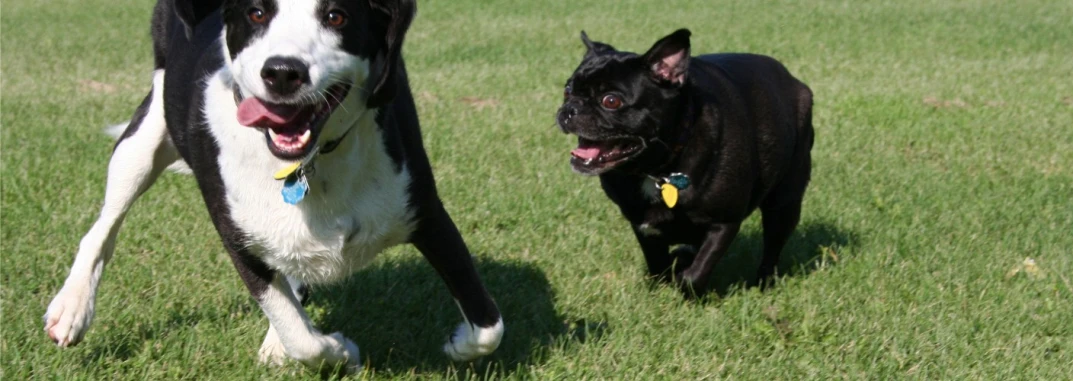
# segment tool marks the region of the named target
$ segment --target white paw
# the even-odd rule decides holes
[[[262,361],[281,365],[284,357],[278,352],[283,351],[287,357],[298,361],[313,369],[326,368],[332,368],[341,364],[345,364],[346,373],[353,374],[360,372],[362,367],[358,346],[338,332],[313,338],[305,342],[285,344],[277,337],[273,340],[270,332],[262,346],[259,355]]]
[[[258,352],[258,358],[261,364],[281,366],[285,363],[287,357],[285,349],[277,333],[271,325],[263,343]]]
[[[467,322],[462,322],[444,346],[445,353],[451,358],[456,361],[467,361],[490,354],[499,346],[502,336],[504,328],[501,318],[494,326],[484,328],[471,325]]]
[[[323,360],[316,363],[321,364],[329,364],[333,366],[343,362],[347,363],[345,367],[348,374],[355,374],[361,371],[362,365],[358,346],[339,332],[335,332],[325,337],[330,339],[330,345],[332,349],[329,354],[325,355]]]
[[[94,313],[94,295],[83,288],[71,289],[65,286],[51,302],[44,317],[44,328],[48,335],[58,346],[63,347],[73,346],[81,341],[92,320]]]

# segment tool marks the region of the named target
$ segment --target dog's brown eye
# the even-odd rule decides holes
[[[264,23],[267,19],[265,12],[261,9],[257,8],[253,8],[248,11],[248,16],[251,21],[258,24]]]
[[[618,97],[612,94],[608,94],[603,97],[601,101],[601,105],[605,108],[611,110],[619,109],[622,105],[622,100]]]
[[[330,11],[326,16],[325,20],[328,25],[336,28],[341,27],[346,24],[347,20],[346,16],[343,12],[339,11]]]

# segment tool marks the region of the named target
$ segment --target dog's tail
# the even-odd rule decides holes
[[[117,140],[121,137],[129,125],[130,121],[126,121],[121,123],[109,126],[105,128],[104,132],[110,136]],[[184,160],[180,159],[168,166],[167,170],[182,174],[189,175],[193,172]]]
[[[105,128],[104,133],[112,137],[117,140],[120,138],[127,128],[130,122],[131,121],[126,121],[121,123],[109,126]]]

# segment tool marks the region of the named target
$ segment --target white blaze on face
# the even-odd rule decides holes
[[[322,22],[325,15],[317,13],[319,2],[306,0],[276,0],[277,13],[269,19],[267,30],[246,44],[230,63],[230,68],[233,78],[245,97],[254,96],[267,100],[273,100],[267,91],[260,74],[266,60],[272,57],[289,57],[299,59],[309,67],[310,88],[301,90],[296,96],[308,98],[304,102],[313,101],[312,94],[320,94],[333,84],[345,81],[351,82],[354,89],[360,89],[368,73],[368,64],[366,60],[348,53],[342,49],[342,37],[338,31],[326,28]]]
[[[275,0],[275,11],[259,32],[251,34],[250,40],[237,44],[243,46],[232,59],[226,43],[222,44],[227,65],[224,77],[228,87],[236,87],[242,99],[255,98],[266,102],[310,105],[327,103],[330,98],[339,102],[321,128],[318,141],[325,141],[339,137],[349,128],[359,121],[367,110],[362,89],[368,76],[370,64],[367,59],[349,53],[343,49],[344,39],[360,36],[344,36],[343,31],[326,27],[323,21],[325,14],[318,14],[318,9],[323,13],[329,11],[315,0]],[[274,57],[301,60],[308,68],[309,84],[301,88],[287,99],[277,99],[269,93],[261,76],[261,72],[267,60]],[[347,84],[350,90],[342,100],[327,91],[336,84]],[[361,15],[350,15],[350,22],[357,22]],[[227,42],[226,26],[221,40]],[[249,10],[243,9],[236,11],[245,14]]]

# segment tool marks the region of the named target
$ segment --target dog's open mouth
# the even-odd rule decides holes
[[[603,140],[595,140],[578,137],[578,147],[571,151],[571,164],[574,169],[582,173],[597,174],[604,172],[629,159],[641,152],[644,146],[644,140],[638,137],[622,137]]]
[[[349,92],[350,86],[346,84],[336,84],[331,87],[313,103],[293,104],[284,104],[267,102],[255,97],[243,99],[238,105],[237,119],[241,125],[263,129],[270,152],[278,158],[291,160],[303,157],[313,148],[323,125]]]

